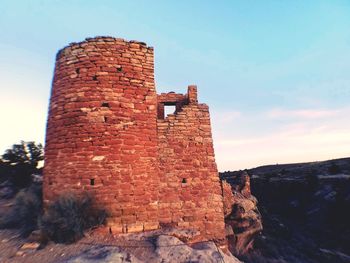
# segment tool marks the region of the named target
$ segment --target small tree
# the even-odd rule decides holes
[[[20,144],[14,144],[11,149],[7,149],[3,155],[0,164],[0,174],[3,178],[5,177],[13,182],[13,184],[19,188],[27,187],[31,182],[31,175],[34,173],[39,172],[38,163],[43,160],[44,156],[43,151],[43,146],[34,142],[27,142],[21,141]]]
[[[36,168],[39,162],[39,161],[43,160],[44,155],[43,154],[43,146],[39,143],[40,144],[35,144],[35,142],[27,142],[21,141],[21,143],[19,144],[14,144],[11,149],[7,149],[5,152],[2,156],[3,163],[4,162],[14,166],[17,165],[21,164],[25,164],[31,167]]]

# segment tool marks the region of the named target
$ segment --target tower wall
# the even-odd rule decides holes
[[[207,240],[210,239],[224,240],[224,218],[221,186],[215,161],[210,121],[209,110],[208,106],[204,104],[198,104],[197,99],[197,88],[194,86],[189,86],[187,95],[171,93],[158,95],[158,109],[162,109],[165,105],[176,105],[176,112],[162,118],[160,112],[158,115],[158,127],[160,174],[161,178],[159,192],[159,219],[161,223],[173,225],[184,228],[192,228],[200,230],[203,239]]]
[[[157,128],[156,124],[157,114],[156,104],[157,98],[154,82],[153,49],[140,42],[126,42],[120,39],[104,37],[97,37],[78,43],[73,43],[59,52],[57,56],[51,95],[45,148],[44,187],[44,202],[48,203],[55,200],[57,196],[67,191],[78,193],[86,191],[94,195],[97,204],[106,208],[110,216],[107,222],[114,232],[132,232],[158,228],[158,189]]]
[[[155,229],[164,224],[184,228],[193,228],[200,231],[202,240],[224,239],[224,218],[222,193],[214,155],[208,105],[198,103],[196,86],[189,86],[187,94],[168,93],[157,95],[154,82],[153,48],[148,47],[143,43],[107,37],[95,37],[79,43],[74,43],[63,49],[57,55],[49,111],[46,136],[43,192],[45,205],[50,204],[60,195],[69,192],[80,193],[87,192],[93,195],[97,205],[106,209],[109,215],[107,223],[113,233],[138,232]],[[175,113],[165,117],[163,108],[170,105],[175,106]]]

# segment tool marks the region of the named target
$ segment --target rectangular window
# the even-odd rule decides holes
[[[165,105],[164,109],[164,113],[165,117],[169,115],[170,114],[174,114],[176,110],[176,106],[174,105]]]

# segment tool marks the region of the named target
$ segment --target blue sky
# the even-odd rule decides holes
[[[22,139],[43,142],[49,94],[56,52],[69,43],[81,41],[86,37],[105,35],[143,41],[155,48],[155,66],[156,84],[158,92],[174,91],[184,93],[188,84],[198,84],[200,101],[209,104],[211,111],[214,141],[219,170],[242,169],[263,164],[321,160],[325,159],[350,156],[350,1],[180,1],[77,1],[22,1],[0,0],[0,115],[1,121],[0,152]]]

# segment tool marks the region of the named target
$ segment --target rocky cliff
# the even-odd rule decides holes
[[[264,226],[263,233],[255,239],[255,249],[241,257],[247,263],[273,262],[332,263],[350,262],[350,230],[349,226],[350,218],[350,158],[340,159],[320,162],[262,166],[247,171],[251,177],[251,191],[259,201],[259,208],[261,212]],[[240,177],[241,171],[221,173],[221,178],[232,183]]]
[[[259,235],[262,230],[262,222],[260,213],[257,207],[257,199],[251,194],[250,185],[250,176],[246,173],[242,173],[233,180],[231,180],[231,184],[225,181],[222,182],[224,202],[226,233],[229,250],[236,255],[243,255],[253,248],[255,238]]]

